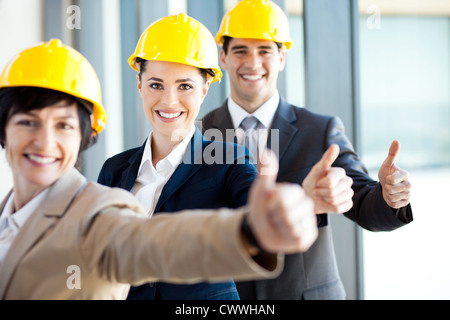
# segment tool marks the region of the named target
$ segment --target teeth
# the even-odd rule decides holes
[[[172,119],[170,118],[175,118],[181,115],[182,112],[172,113],[167,113],[160,111],[158,111],[159,115],[163,117],[163,118]]]
[[[47,157],[43,157],[32,155],[28,155],[28,158],[31,159],[31,160],[41,164],[48,164],[52,163],[57,159],[55,158]]]
[[[263,77],[260,75],[243,75],[242,77],[245,79],[253,81],[261,79]]]

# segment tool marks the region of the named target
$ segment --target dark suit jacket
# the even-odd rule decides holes
[[[359,158],[345,134],[342,122],[339,118],[312,113],[306,109],[293,106],[281,99],[273,121],[271,129],[279,129],[279,166],[278,181],[291,182],[301,184],[311,169],[321,158],[323,154],[331,144],[336,143],[340,148],[340,154],[333,166],[342,167],[353,180],[354,202],[353,208],[344,215],[349,218],[365,229],[375,231],[389,231],[400,227],[412,221],[412,211],[410,206],[401,209],[396,212],[386,204],[382,196],[381,187],[379,183],[370,178],[365,167]],[[345,299],[345,292],[338,273],[330,228],[327,224],[327,215],[320,215],[319,235],[317,241],[306,253],[286,256],[285,268],[281,276],[275,279],[241,283],[236,283],[241,299]],[[203,118],[202,123],[204,130],[215,128],[223,132],[227,129],[233,129],[233,124],[225,101],[223,106],[209,113]],[[268,148],[273,143],[269,133]]]
[[[256,177],[257,171],[246,148],[232,143],[214,142],[206,140],[197,128],[195,133],[190,143],[182,161],[164,187],[156,206],[154,213],[163,212],[174,212],[189,209],[206,209],[226,207],[235,208],[246,205],[249,188]],[[201,283],[190,285],[179,285],[164,283],[148,284],[138,287],[133,287],[130,292],[129,299],[152,299],[156,297],[162,299],[229,299],[238,298],[233,280],[229,282],[213,284]],[[130,191],[134,185],[145,147],[145,143],[140,147],[126,151],[107,160],[104,164],[99,175],[98,182],[107,186],[120,187]]]

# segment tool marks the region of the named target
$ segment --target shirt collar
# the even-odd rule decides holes
[[[252,115],[256,117],[265,128],[270,128],[276,111],[278,107],[280,98],[278,91],[276,91],[274,95],[256,110]],[[232,120],[234,128],[237,129],[244,118],[250,115],[249,113],[240,106],[229,96],[228,103],[228,107]]]
[[[27,203],[23,207],[16,211],[14,211],[14,205],[13,201],[14,197],[14,192],[12,192],[4,207],[3,211],[0,216],[0,226],[3,226],[2,220],[6,218],[9,222],[8,224],[13,228],[18,230],[23,226],[28,218],[34,211],[39,205],[47,193],[48,192],[48,188],[41,192]]]
[[[187,147],[195,132],[195,126],[196,125],[192,124],[187,135],[181,142],[177,144],[171,152],[163,159],[159,162],[155,168],[158,172],[168,165],[173,169],[177,167],[181,162],[184,155],[186,151]],[[151,159],[152,159],[151,143],[152,139],[152,132],[150,132],[149,136],[146,142],[143,155],[139,169],[138,173],[138,177],[146,171],[145,167],[150,166],[151,169],[153,166]]]

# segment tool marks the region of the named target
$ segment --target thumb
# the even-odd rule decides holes
[[[336,144],[332,144],[325,152],[322,156],[321,160],[313,167],[314,174],[320,177],[324,172],[328,170],[337,158],[339,154],[340,149],[338,145]]]
[[[400,149],[400,145],[398,141],[396,140],[394,140],[391,145],[389,151],[387,158],[384,160],[383,165],[386,167],[390,167],[393,165],[396,158],[398,154]]]
[[[328,170],[337,158],[339,154],[340,149],[338,145],[336,144],[332,144],[326,151],[319,162],[321,165],[322,172],[324,170]]]
[[[269,149],[266,149],[260,154],[258,166],[259,176],[257,180],[258,186],[265,187],[266,189],[270,189],[275,185],[279,167],[278,161],[277,157],[273,151]]]

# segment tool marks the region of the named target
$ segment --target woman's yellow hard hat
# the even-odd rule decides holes
[[[284,44],[288,50],[293,44],[290,34],[288,20],[282,9],[276,4],[269,0],[242,0],[226,13],[221,22],[220,28],[215,38],[217,43],[222,46],[224,36],[238,38],[268,40]]]
[[[135,70],[139,72],[136,60],[137,57],[145,60],[151,60],[172,62],[184,64],[203,69],[210,69],[214,70],[215,75],[212,82],[218,81],[223,76],[218,63],[218,55],[217,46],[213,36],[207,28],[198,21],[190,17],[183,13],[176,15],[168,16],[158,20],[152,24],[142,33],[135,50],[128,60],[129,65]]]
[[[106,121],[106,115],[101,100],[101,87],[96,72],[86,58],[74,49],[64,44],[59,39],[53,39],[28,49],[24,50],[14,57],[7,65],[0,76],[0,88],[11,87],[39,87],[59,91],[87,101],[93,103],[93,121],[92,126],[95,135],[104,129]]]

